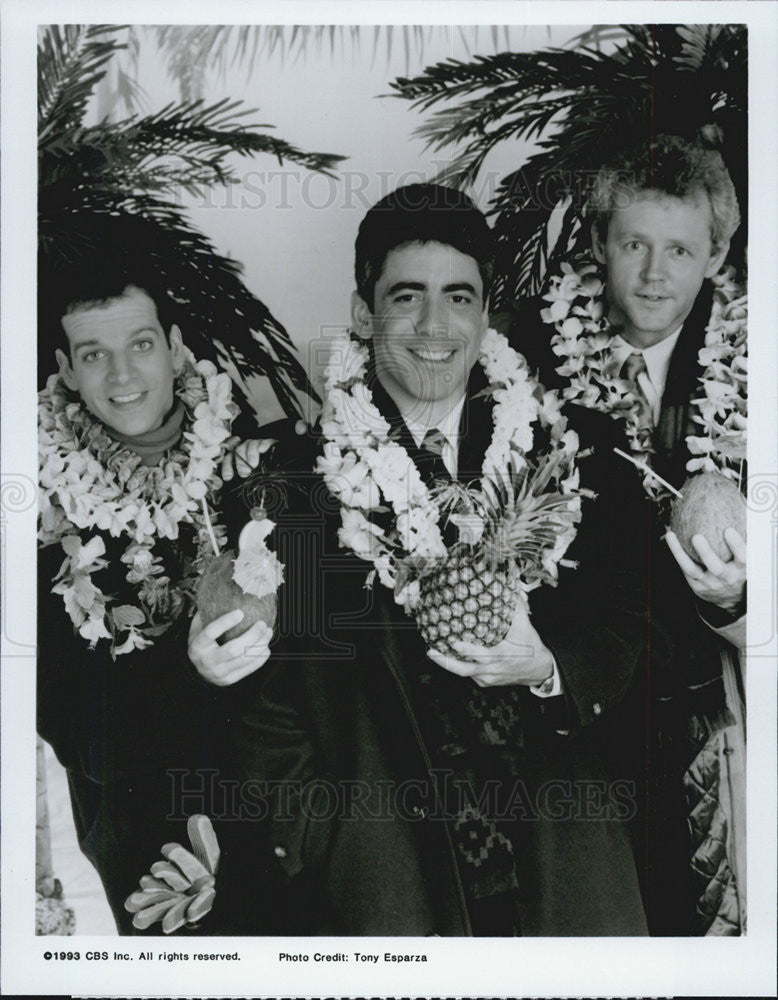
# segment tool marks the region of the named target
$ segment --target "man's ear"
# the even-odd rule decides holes
[[[183,370],[184,364],[184,347],[181,333],[179,327],[174,324],[170,327],[169,342],[171,351],[172,365],[175,374],[179,374]]]
[[[598,226],[593,226],[591,232],[592,249],[595,258],[599,263],[604,265],[606,262],[605,243],[601,237]]]
[[[70,360],[65,352],[60,349],[55,349],[55,357],[59,366],[59,372],[66,386],[73,391],[78,391],[77,381],[71,365]]]
[[[718,272],[723,264],[729,250],[730,244],[728,240],[713,249],[711,256],[705,271],[705,278],[711,278]]]
[[[373,335],[373,316],[371,311],[367,304],[361,297],[357,291],[353,291],[351,303],[352,311],[352,321],[355,332],[362,339],[370,339]]]

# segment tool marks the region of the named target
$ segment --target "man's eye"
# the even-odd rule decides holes
[[[90,351],[83,355],[82,356],[82,361],[86,363],[91,363],[101,359],[106,356],[103,351]]]
[[[396,295],[393,300],[396,303],[408,303],[414,301],[416,297],[414,293],[407,292],[405,293],[401,293]]]
[[[678,257],[684,257],[689,256],[689,251],[685,247],[677,246],[672,249],[673,254]]]
[[[642,249],[643,244],[639,240],[628,241],[625,248],[629,251],[638,251]]]
[[[458,293],[451,296],[451,300],[453,304],[468,304],[473,300],[468,294]]]
[[[145,352],[150,350],[153,348],[154,344],[153,340],[149,338],[144,338],[144,339],[134,342],[133,349],[140,352]]]

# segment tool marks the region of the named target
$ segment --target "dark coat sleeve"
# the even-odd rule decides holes
[[[564,559],[577,563],[575,568],[560,567],[558,587],[542,587],[531,594],[530,601],[534,625],[556,659],[566,693],[571,728],[589,724],[620,704],[633,686],[641,683],[650,664],[665,663],[671,653],[667,635],[649,611],[649,591],[643,535],[633,522],[636,510],[647,509],[640,484],[630,465],[612,452],[615,446],[625,447],[619,426],[610,417],[577,407],[566,407],[570,425],[579,435],[581,454],[579,465],[582,485],[595,492],[595,498],[584,500],[580,528]]]

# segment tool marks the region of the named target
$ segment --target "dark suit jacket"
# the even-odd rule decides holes
[[[409,674],[428,662],[419,632],[384,588],[363,589],[368,564],[337,548],[338,509],[311,470],[319,443],[313,438],[296,438],[272,427],[292,470],[309,488],[286,496],[298,510],[276,514],[279,546],[288,565],[280,632],[270,664],[243,684],[243,712],[231,733],[243,789],[252,789],[253,809],[245,802],[244,821],[229,831],[220,880],[220,919],[233,919],[232,933],[417,934],[471,934],[446,808],[423,737]],[[532,621],[557,660],[567,691],[566,705],[540,700],[524,689],[522,703],[525,749],[521,770],[518,843],[521,922],[525,934],[637,934],[646,932],[634,868],[614,790],[616,753],[604,721],[645,671],[650,634],[640,580],[619,565],[622,545],[609,528],[614,502],[606,483],[597,483],[602,467],[599,447],[580,463],[584,480],[600,489],[600,500],[589,502],[571,557],[581,557],[581,569],[561,569],[559,588],[543,588],[532,593]],[[480,386],[474,376],[462,418],[466,434],[460,445],[460,475],[478,471],[492,430],[489,403],[474,396]],[[545,809],[540,798],[563,791],[574,798],[597,786],[608,799],[595,822],[582,816],[582,802]],[[413,456],[415,449],[384,394],[377,390],[376,398]],[[263,884],[282,870],[288,888],[280,897],[263,899]],[[613,426],[598,414],[578,414],[584,435],[596,424],[606,436]],[[307,627],[294,613],[305,605],[314,615]],[[657,635],[652,654],[658,657],[663,640]],[[462,678],[463,699],[471,681]]]

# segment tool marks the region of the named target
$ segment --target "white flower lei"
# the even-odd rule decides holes
[[[440,529],[441,510],[405,448],[390,438],[390,426],[372,401],[372,394],[364,382],[370,352],[345,333],[334,340],[324,379],[325,391],[321,427],[326,443],[315,467],[341,505],[340,545],[350,548],[361,558],[372,563],[382,584],[395,591],[395,600],[411,612],[419,605],[418,579],[397,587],[400,564],[431,563],[445,559],[447,552]],[[517,471],[527,465],[525,456],[532,448],[536,423],[552,426],[562,420],[558,394],[544,391],[530,373],[525,360],[510,347],[505,337],[490,328],[483,338],[479,358],[487,377],[495,405],[492,410],[494,431],[482,464],[482,482],[495,479],[511,462]],[[576,531],[560,531],[556,546],[542,557],[547,577],[554,577],[558,564]],[[568,429],[561,435],[559,445],[571,465],[579,444],[576,433]],[[372,521],[369,514],[386,511],[386,504],[394,515],[388,532]],[[561,482],[561,492],[573,492],[579,483],[576,469]],[[580,511],[580,496],[571,495],[570,508]],[[540,583],[536,578],[526,589]]]
[[[156,466],[145,466],[135,452],[109,436],[105,429],[67,389],[59,375],[50,376],[46,389],[38,394],[40,512],[38,538],[42,545],[60,543],[66,556],[51,591],[62,596],[70,619],[93,648],[100,639],[109,639],[113,657],[150,645],[153,637],[165,632],[184,610],[195,573],[206,555],[225,544],[224,527],[212,524],[206,505],[210,496],[222,486],[216,470],[229,447],[230,426],[239,409],[232,400],[231,379],[208,361],[198,361],[186,350],[183,373],[176,379],[175,391],[185,407],[182,439]],[[137,603],[116,605],[92,580],[92,574],[106,567],[103,532],[130,540],[120,559],[127,566],[126,581],[136,589]],[[190,575],[173,581],[155,545],[158,539],[179,540],[182,525],[192,526],[188,534],[194,541]]]
[[[599,266],[590,260],[575,268],[568,263],[561,263],[562,274],[550,277],[548,292],[542,297],[550,304],[541,310],[541,321],[553,325],[556,331],[550,342],[552,349],[562,362],[555,371],[570,382],[562,391],[564,399],[623,419],[631,453],[637,461],[645,462],[653,450],[650,429],[639,425],[635,384],[619,377],[620,365],[613,351],[614,336],[607,315],[604,281]],[[734,270],[727,266],[712,279],[714,294],[710,320],[698,359],[704,371],[700,379],[705,396],[693,401],[697,412],[692,418],[703,427],[704,435],[687,437],[686,442],[693,457],[687,465],[688,471],[719,471],[730,478],[739,478],[745,454],[747,368],[746,347],[747,298],[734,280]],[[642,481],[648,495],[656,500],[667,492],[649,472]]]

